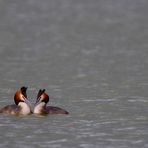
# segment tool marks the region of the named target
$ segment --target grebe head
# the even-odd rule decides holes
[[[45,93],[45,89],[41,90],[41,88],[38,93],[36,103],[39,103],[44,102],[46,105],[49,101],[49,97],[47,93]]]
[[[34,113],[37,114],[44,114],[45,113],[46,115],[46,110],[45,109],[46,105],[49,101],[49,97],[48,94],[45,93],[45,89],[41,90],[41,88],[38,93],[37,98],[34,109]]]
[[[26,93],[27,87],[21,87],[21,89],[17,91],[16,92],[14,97],[14,101],[17,106],[20,102],[25,102],[27,99],[27,94]]]
[[[24,103],[26,103],[31,109],[31,104],[29,100],[27,98],[27,93],[26,95],[27,87],[24,87],[24,86],[19,89],[21,90],[16,91],[15,95],[14,96],[14,101],[16,105],[18,105]]]

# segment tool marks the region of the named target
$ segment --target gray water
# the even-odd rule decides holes
[[[64,108],[70,112],[69,116],[60,115],[56,115],[44,117],[39,117],[32,115],[24,117],[18,117],[0,114],[0,148],[35,148],[39,147],[44,148],[77,148],[148,148],[148,49],[148,0],[48,0],[21,0],[1,0],[0,3],[0,83],[0,106],[2,107],[8,104],[12,104],[15,91],[22,86],[28,86],[28,97],[32,104],[34,104],[38,90],[44,87],[50,96],[50,104]]]

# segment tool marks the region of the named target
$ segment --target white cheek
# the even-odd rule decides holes
[[[45,99],[44,98],[42,95],[40,98],[40,102],[41,102]]]

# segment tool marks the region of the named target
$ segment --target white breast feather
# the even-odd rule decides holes
[[[29,106],[24,102],[21,102],[17,105],[21,107],[21,113],[22,115],[26,115],[30,113],[30,111],[31,111]]]
[[[46,103],[42,102],[40,103],[34,107],[34,113],[37,114],[41,113],[41,111],[42,109],[45,104]]]

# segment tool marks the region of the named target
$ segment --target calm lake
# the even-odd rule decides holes
[[[39,89],[45,89],[50,96],[50,104],[54,106],[59,106],[69,111],[71,115],[51,115],[44,117],[38,117],[33,115],[22,117],[17,117],[8,115],[0,114],[0,148],[97,148],[148,148],[148,1],[146,0],[81,0],[24,0],[15,0],[11,1],[3,0],[0,3],[0,74],[1,78],[0,83],[0,107],[13,103],[14,92],[22,86],[28,86],[28,97],[33,106]]]

